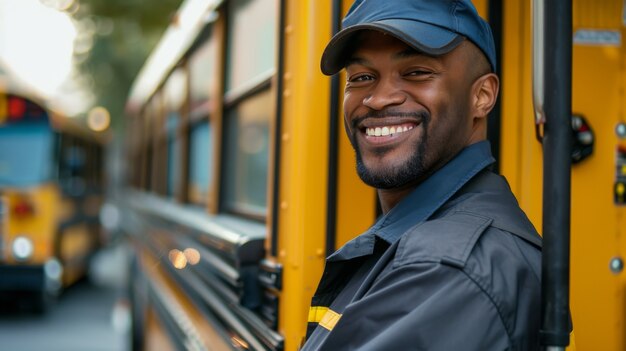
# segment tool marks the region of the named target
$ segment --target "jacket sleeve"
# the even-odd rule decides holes
[[[509,338],[500,315],[490,296],[481,289],[475,282],[460,269],[439,263],[421,262],[406,265],[389,270],[373,284],[363,298],[348,305],[338,322],[324,343],[322,350],[498,350],[504,350],[510,347]]]

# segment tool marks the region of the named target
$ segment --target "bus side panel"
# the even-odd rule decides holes
[[[615,133],[618,122],[626,122],[624,89],[626,76],[625,62],[626,58],[624,44],[599,43],[597,38],[586,43],[575,39],[573,51],[573,113],[585,116],[595,133],[595,148],[592,156],[573,167],[572,176],[572,230],[571,303],[575,321],[577,342],[581,349],[622,350],[626,347],[624,339],[626,334],[624,320],[626,316],[624,288],[624,272],[613,274],[609,267],[612,257],[623,257],[626,243],[622,239],[626,227],[624,206],[615,206],[613,186],[615,179],[617,145],[624,144]],[[604,36],[606,30],[625,35],[622,19],[624,2],[615,0],[600,2],[588,0],[574,1],[574,32],[576,38],[586,33],[600,37]]]
[[[574,30],[587,29],[591,42],[584,43],[575,42],[573,52],[573,113],[584,116],[595,133],[595,148],[592,156],[572,166],[571,245],[571,307],[577,346],[581,349],[606,350],[624,350],[624,342],[624,273],[613,274],[609,268],[610,258],[623,255],[625,243],[620,239],[625,223],[624,208],[613,204],[613,186],[616,174],[616,147],[621,143],[614,133],[617,123],[626,119],[624,111],[625,59],[623,44],[612,44],[599,41],[604,34],[598,30],[608,30],[625,34],[621,21],[622,1],[599,2],[588,0],[576,0],[574,4]],[[507,177],[521,205],[538,229],[542,229],[542,149],[535,136],[531,81],[530,4],[526,2],[505,2],[505,20],[502,99],[503,105],[501,166],[503,174]]]
[[[283,285],[279,304],[279,332],[285,336],[285,350],[296,350],[305,334],[310,301],[322,272],[325,254],[326,208],[328,161],[328,140],[329,80],[319,73],[319,58],[330,33],[330,2],[290,0],[285,2],[285,27],[280,29],[284,36],[284,68],[282,93],[283,115],[281,130],[280,187],[278,203],[279,230],[277,259],[283,266]]]
[[[472,0],[472,2],[476,8],[480,16],[481,16],[486,19],[488,18],[488,7],[488,0]]]
[[[503,128],[501,161],[502,165],[502,172],[509,180],[514,193],[528,216],[540,231],[542,223],[542,190],[543,182],[542,175],[543,159],[542,146],[536,139],[532,98],[532,73],[530,57],[531,50],[530,7],[529,2],[505,2],[505,33],[502,74],[503,84],[501,94],[503,105],[502,121]]]
[[[168,337],[167,332],[165,331],[161,321],[158,319],[157,312],[153,309],[149,309],[147,313],[146,320],[146,335],[145,346],[144,350],[157,351],[172,351],[176,350],[175,346],[171,342]]]
[[[190,345],[196,345],[211,350],[231,350],[232,348],[225,340],[223,335],[214,329],[211,323],[190,300],[186,294],[172,277],[167,273],[163,264],[174,264],[170,262],[166,263],[145,249],[140,249],[140,263],[145,274],[150,282],[147,313],[144,334],[145,350],[176,350],[172,345],[178,343],[186,343]],[[183,328],[185,335],[177,334],[173,341],[168,329],[166,320],[173,321],[179,326],[170,326],[170,329]],[[167,340],[166,346],[160,342]]]

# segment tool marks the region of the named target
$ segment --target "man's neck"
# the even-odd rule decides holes
[[[402,186],[396,188],[388,189],[377,189],[378,195],[380,200],[381,208],[384,215],[394,207],[405,197],[418,187],[421,183],[429,177],[445,164],[447,161],[431,169],[431,171],[412,181]]]
[[[378,195],[380,201],[381,207],[383,214],[385,214],[398,204],[408,194],[415,189],[415,185],[410,187],[406,187],[393,189],[377,189]]]

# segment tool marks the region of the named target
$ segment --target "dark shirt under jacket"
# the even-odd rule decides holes
[[[351,241],[327,258],[325,270],[312,302],[305,351],[320,350],[534,350],[539,348],[541,239],[528,219],[519,207],[505,180],[487,169],[493,161],[488,142],[480,142],[466,148],[452,160],[422,183],[367,231]]]

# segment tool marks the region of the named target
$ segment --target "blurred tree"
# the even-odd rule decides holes
[[[182,0],[80,0],[80,8],[73,15],[77,25],[78,33],[75,44],[75,60],[78,64],[83,82],[95,95],[95,104],[103,106],[111,112],[112,126],[117,129],[123,128],[124,105],[133,81],[150,52],[166,29]]]

